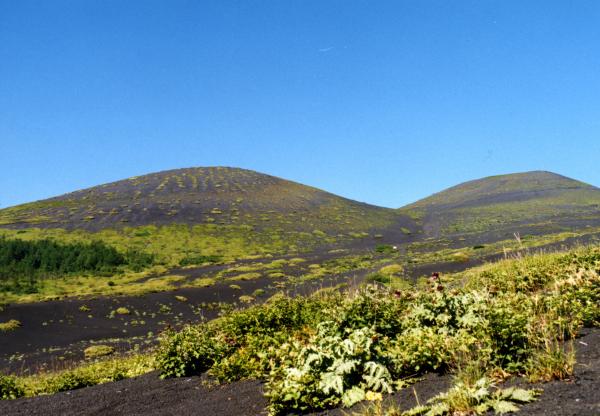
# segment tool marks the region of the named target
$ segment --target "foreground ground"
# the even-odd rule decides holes
[[[0,402],[0,414],[13,415],[98,415],[102,414],[121,415],[221,415],[225,416],[252,415],[266,415],[266,400],[262,395],[262,383],[255,381],[245,381],[211,387],[207,387],[202,377],[194,377],[160,380],[157,373],[151,373],[137,378],[110,383],[54,395]],[[528,386],[541,388],[545,391],[536,402],[523,406],[520,415],[593,416],[600,414],[600,329],[583,329],[581,336],[576,342],[577,360],[574,377],[571,381],[560,381]],[[403,390],[386,399],[395,403],[403,410],[416,406],[416,396],[421,403],[450,386],[450,377],[430,374],[414,386]],[[318,415],[348,415],[348,410],[335,409]]]

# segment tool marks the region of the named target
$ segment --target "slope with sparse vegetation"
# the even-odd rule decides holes
[[[536,171],[523,173],[494,176],[468,182],[455,186],[409,205],[399,210],[421,220],[428,235],[437,237],[465,234],[479,234],[496,232],[521,230],[521,234],[530,233],[542,234],[564,230],[573,231],[578,228],[600,224],[600,189],[582,182],[549,172]]]

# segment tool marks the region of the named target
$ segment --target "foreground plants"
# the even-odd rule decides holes
[[[164,377],[179,376],[206,370],[221,380],[231,381],[246,378],[267,379],[266,390],[272,414],[351,405],[368,397],[393,391],[403,386],[406,379],[431,371],[447,371],[468,361],[476,362],[482,373],[500,371],[506,374],[528,374],[532,380],[564,379],[572,373],[572,356],[557,346],[574,337],[581,326],[597,325],[600,318],[600,248],[586,248],[563,254],[539,255],[490,265],[457,275],[446,288],[435,278],[428,290],[391,292],[373,286],[351,294],[326,294],[320,297],[291,299],[280,298],[201,326],[189,326],[182,331],[165,337],[158,355],[158,365]],[[519,390],[500,391],[464,384],[433,401],[427,411],[457,401],[462,391],[469,407],[500,411],[523,401],[524,393]]]

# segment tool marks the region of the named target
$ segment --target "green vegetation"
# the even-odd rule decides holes
[[[406,411],[402,411],[394,407],[384,409],[381,403],[370,407],[364,414],[365,416],[375,414],[381,416],[450,416],[454,415],[485,414],[492,412],[499,414],[511,413],[519,410],[517,405],[534,401],[539,392],[535,390],[528,390],[514,387],[504,388],[496,388],[488,378],[484,377],[473,383],[466,383],[459,381],[449,390],[435,396],[425,404]]]
[[[24,395],[25,393],[22,388],[18,385],[15,377],[0,374],[0,400],[9,400],[18,398]]]
[[[406,279],[403,266],[399,264],[390,264],[383,267],[377,272],[368,274],[365,280],[366,283],[376,282],[386,286],[393,290],[405,290],[412,287],[410,282]]]
[[[299,279],[303,281],[316,279],[320,279],[326,276],[330,276],[343,274],[366,269],[385,262],[388,260],[376,258],[371,255],[351,255],[327,260],[319,264],[309,265],[307,272],[303,274]]]
[[[375,251],[378,253],[386,254],[390,254],[396,251],[393,246],[385,244],[380,244],[375,247]]]
[[[266,391],[271,403],[270,410],[273,414],[351,404],[364,399],[369,394],[390,392],[403,386],[405,377],[474,364],[484,376],[500,369],[509,373],[550,372],[564,378],[568,373],[557,373],[553,361],[539,359],[548,355],[547,343],[561,346],[575,335],[580,326],[598,324],[600,317],[600,277],[596,271],[600,260],[600,248],[577,249],[567,254],[538,255],[486,266],[455,276],[447,288],[435,281],[431,290],[393,294],[385,290],[368,288],[349,297],[329,292],[317,297],[292,299],[280,298],[199,326],[189,326],[164,338],[157,359],[163,376],[179,376],[207,370],[221,380],[228,381],[251,377],[268,379]],[[464,385],[455,391],[468,389],[463,403],[473,408],[505,408],[524,393],[488,391],[474,402],[468,391],[473,385]],[[431,407],[445,406],[449,409],[459,408],[458,392],[452,391],[432,402]]]
[[[4,392],[12,387],[13,395],[17,397],[24,396],[28,397],[46,394],[51,394],[124,379],[138,376],[155,370],[154,358],[152,354],[138,354],[134,355],[106,359],[84,364],[71,369],[20,377],[8,377],[0,375],[0,391],[4,397]]]
[[[114,347],[106,345],[94,345],[87,347],[84,351],[84,355],[86,359],[93,359],[113,354],[115,350]]]
[[[16,230],[0,229],[0,235],[11,241],[16,238],[34,244],[47,244],[61,247],[101,245],[112,251],[116,249],[117,256],[125,259],[126,265],[118,266],[114,272],[93,270],[78,273],[56,274],[51,278],[35,278],[30,275],[25,278],[10,278],[11,287],[0,292],[0,302],[31,302],[68,296],[112,295],[135,295],[156,291],[172,290],[181,287],[206,286],[213,284],[216,279],[231,277],[235,269],[196,281],[188,282],[183,277],[165,275],[167,268],[210,262],[229,262],[235,259],[270,257],[274,253],[307,249],[315,244],[315,237],[310,234],[294,233],[290,236],[282,235],[279,231],[272,234],[264,230],[260,233],[254,233],[247,227],[200,225],[190,227],[183,225],[171,225],[162,227],[151,226],[102,231],[94,233],[83,231],[69,231],[58,229],[36,229]],[[285,264],[294,267],[301,259],[278,260],[265,264],[258,264],[249,270],[271,270]],[[248,274],[238,279],[255,279],[260,274]],[[15,280],[20,284],[13,284]]]
[[[7,332],[12,331],[20,327],[21,326],[21,322],[17,320],[13,319],[10,320],[6,322],[0,323],[0,332]]]
[[[16,294],[37,293],[40,280],[60,276],[88,272],[102,277],[116,272],[120,266],[126,266],[134,270],[139,270],[152,262],[152,257],[132,250],[128,251],[126,255],[122,255],[115,249],[99,241],[87,243],[60,244],[50,240],[28,241],[18,239],[10,240],[0,236],[0,292],[11,292]]]
[[[114,312],[119,315],[128,315],[131,313],[129,309],[125,307],[118,307]]]

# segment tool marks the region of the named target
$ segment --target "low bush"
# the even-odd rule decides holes
[[[9,400],[18,398],[24,395],[24,390],[17,383],[16,378],[11,376],[0,374],[0,400]]]
[[[326,305],[326,300],[315,298],[300,298],[292,299],[282,296],[275,296],[263,305],[254,306],[242,311],[238,311],[201,325],[188,325],[178,332],[165,333],[157,355],[157,363],[163,377],[182,376],[204,371],[214,366],[213,374],[220,379],[229,381],[249,376],[259,377],[265,374],[269,361],[268,352],[283,344],[291,332],[298,330],[311,323],[320,321]],[[234,362],[241,356],[245,357],[240,363],[246,363],[252,370],[240,370]],[[221,366],[214,365],[221,362]],[[257,373],[256,368],[261,368]]]
[[[395,385],[379,348],[377,333],[368,327],[342,333],[334,322],[326,321],[319,324],[315,335],[309,339],[306,345],[298,341],[283,345],[274,359],[278,364],[271,372],[267,389],[267,395],[272,402],[271,413],[286,413],[289,409],[303,410],[330,407],[342,404],[348,407],[364,399],[368,391],[391,393]]]

